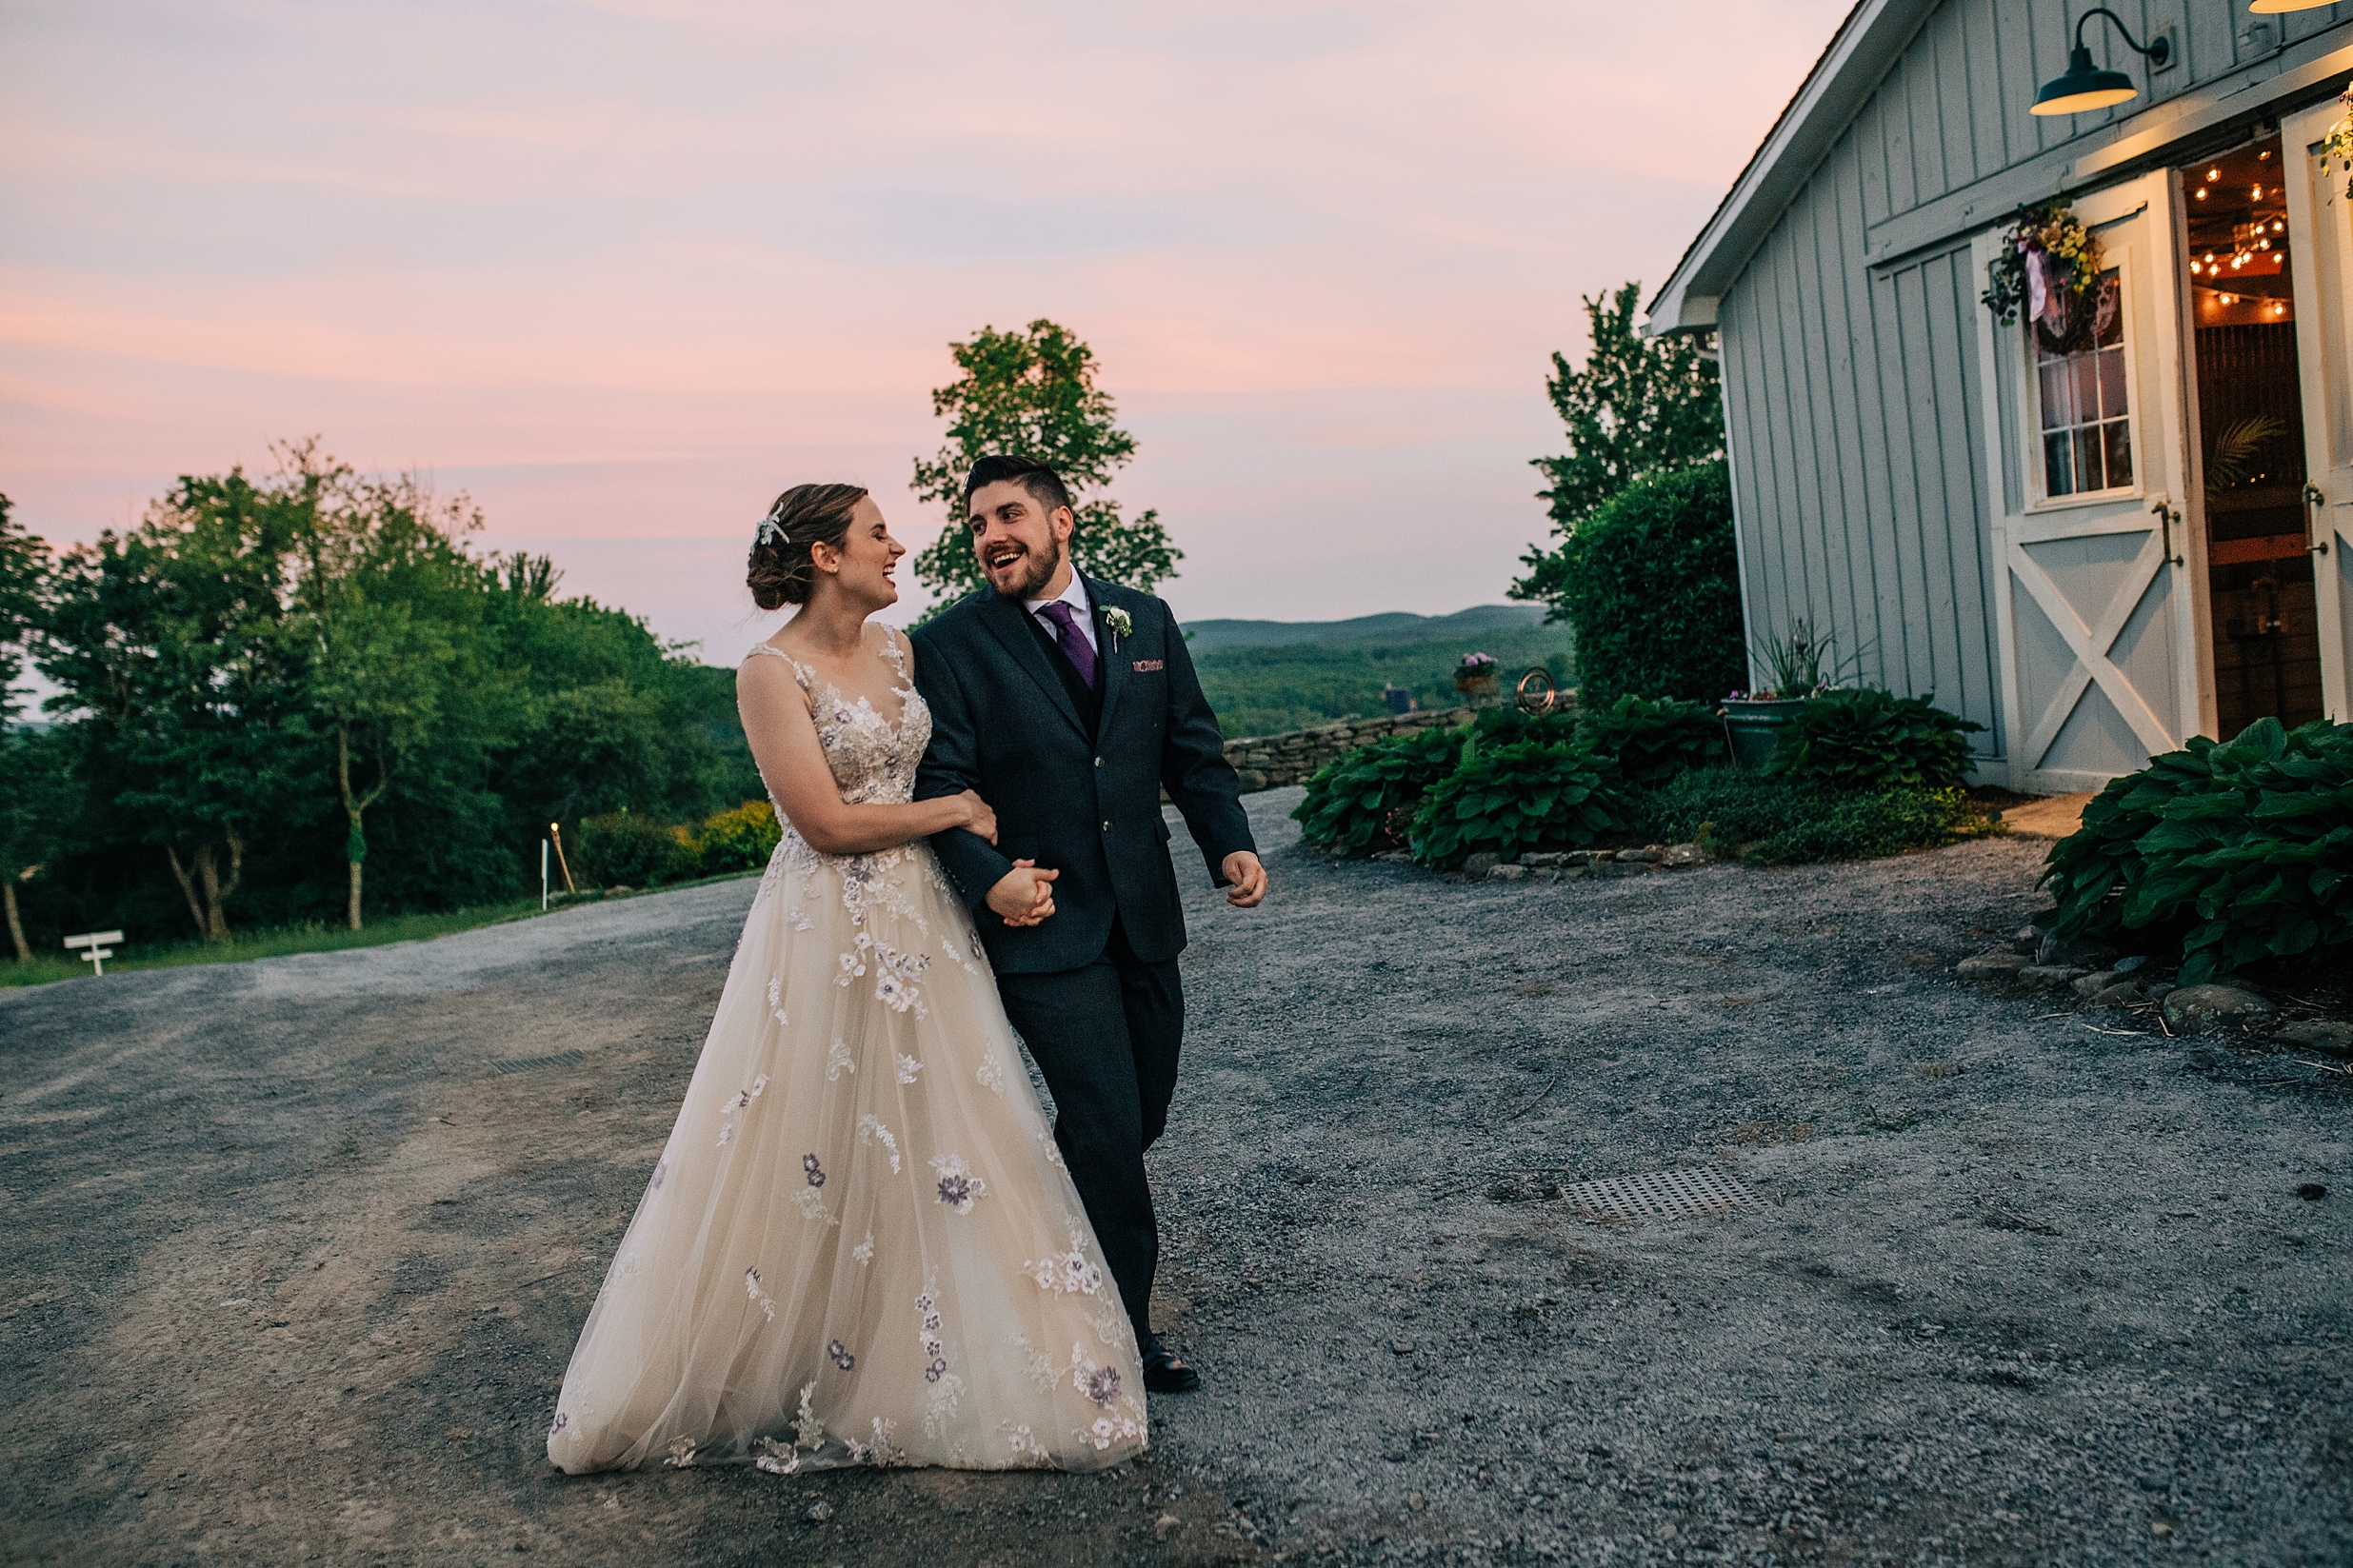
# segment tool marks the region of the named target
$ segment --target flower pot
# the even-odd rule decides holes
[[[1722,705],[1735,764],[1751,770],[1760,769],[1778,745],[1782,729],[1789,723],[1807,698],[1765,700],[1728,699]]]
[[[1496,699],[1499,689],[1499,679],[1492,666],[1480,671],[1458,670],[1454,681],[1455,688],[1474,705]]]

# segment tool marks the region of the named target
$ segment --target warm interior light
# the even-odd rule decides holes
[[[2252,188],[2252,199],[2259,201],[2263,198],[2263,189],[2261,185],[2257,185]]]
[[[2206,177],[2209,182],[2219,181],[2221,174],[2219,168],[2211,168]]]
[[[2206,199],[2207,192],[2203,187],[2196,189],[2195,195],[2196,199],[2201,200]]]

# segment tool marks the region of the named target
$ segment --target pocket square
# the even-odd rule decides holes
[[[1138,673],[1160,671],[1166,667],[1163,660],[1134,660],[1132,666],[1133,670]]]

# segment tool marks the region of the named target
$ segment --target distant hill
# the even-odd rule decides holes
[[[1448,641],[1487,631],[1524,630],[1542,623],[1544,606],[1524,605],[1479,605],[1445,616],[1424,616],[1406,612],[1391,612],[1329,622],[1287,622],[1225,619],[1186,622],[1190,651],[1197,654],[1239,648],[1280,646],[1401,646],[1437,641]]]
[[[1458,702],[1452,688],[1452,672],[1464,655],[1477,650],[1498,658],[1507,681],[1530,665],[1545,665],[1565,685],[1570,669],[1568,630],[1564,625],[1543,625],[1541,606],[1489,605],[1436,617],[1399,612],[1330,622],[1297,623],[1219,620],[1192,623],[1189,646],[1207,698],[1227,738],[1282,733],[1346,717],[1384,712],[1383,688],[1392,684],[1408,689],[1424,708]]]

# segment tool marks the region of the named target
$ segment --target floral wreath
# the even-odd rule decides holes
[[[2332,160],[2345,170],[2347,177],[2346,197],[2353,200],[2353,84],[2337,100],[2347,111],[2325,134],[2321,145],[2319,171],[2324,177],[2328,172]]]
[[[2089,292],[2102,272],[2103,251],[2100,242],[2073,213],[2070,200],[2063,197],[2023,208],[1987,266],[1988,287],[1981,298],[2004,327],[2015,325],[2024,307],[2031,312],[2050,291],[2063,288],[2081,298]]]

